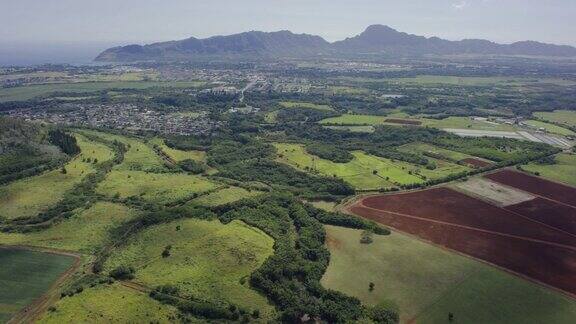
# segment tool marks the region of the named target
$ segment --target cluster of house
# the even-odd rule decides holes
[[[10,112],[11,116],[29,120],[39,120],[51,123],[67,125],[112,128],[130,130],[152,131],[161,134],[184,135],[204,135],[209,134],[217,128],[221,126],[222,122],[212,120],[201,114],[184,114],[159,112],[131,104],[74,104],[72,109],[68,109],[64,112],[54,112],[43,110],[17,110]]]

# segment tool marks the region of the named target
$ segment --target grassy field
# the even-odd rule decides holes
[[[363,115],[343,114],[343,115],[336,117],[327,118],[320,121],[321,124],[346,125],[372,125],[370,126],[376,125],[383,124],[385,119],[389,118],[385,116],[367,115]]]
[[[515,130],[514,126],[510,125],[496,123],[488,121],[474,120],[468,117],[450,117],[438,120],[436,119],[428,119],[424,118],[420,119],[422,122],[422,126],[425,126],[443,129],[445,128],[468,129],[475,130],[498,131],[513,131]]]
[[[169,323],[176,322],[178,311],[173,307],[168,305],[164,305],[147,296],[147,294],[124,287],[119,284],[101,285],[86,289],[80,294],[64,298],[58,301],[55,305],[55,311],[48,312],[37,322],[42,323],[52,323],[56,324],[63,323]]]
[[[576,302],[567,297],[471,259],[447,251],[395,232],[388,236],[373,236],[374,242],[370,244],[360,244],[361,231],[331,226],[327,226],[328,244],[331,254],[330,264],[321,282],[325,287],[337,290],[359,298],[364,303],[370,305],[380,304],[397,309],[403,322],[414,320],[418,323],[448,323],[448,313],[452,312],[455,317],[454,323],[572,323],[576,315]],[[374,291],[369,291],[369,282],[375,283]]]
[[[194,87],[198,87],[199,83],[195,81],[185,82],[170,82],[148,81],[115,81],[113,82],[85,82],[69,83],[33,85],[28,86],[0,89],[0,102],[15,101],[22,101],[31,99],[40,96],[47,95],[54,92],[64,92],[73,93],[94,92],[109,89],[143,89],[155,87],[189,88]]]
[[[435,155],[441,156],[449,160],[455,161],[459,161],[468,158],[476,158],[470,155],[446,149],[428,144],[424,143],[411,143],[399,147],[400,151],[412,153],[416,152],[421,153],[431,153]]]
[[[266,298],[250,288],[246,279],[255,270],[273,253],[273,239],[261,231],[238,221],[224,225],[217,221],[209,221],[193,219],[185,219],[165,224],[150,227],[130,238],[125,246],[113,253],[105,265],[106,271],[121,265],[133,266],[136,270],[136,282],[152,287],[164,284],[172,284],[178,286],[185,295],[214,302],[225,301],[236,304],[251,310],[259,309],[263,319],[270,319],[275,309],[269,305]],[[171,255],[165,258],[161,256],[163,249],[171,244]]]
[[[535,112],[533,115],[544,120],[569,126],[576,127],[576,111],[562,110],[556,110],[552,112]]]
[[[197,150],[185,151],[171,148],[166,145],[163,139],[157,138],[151,139],[150,143],[154,145],[158,145],[162,151],[172,159],[177,162],[184,160],[189,159],[200,162],[205,162],[206,158],[206,152]]]
[[[576,186],[576,155],[572,154],[566,154],[562,153],[555,156],[555,160],[556,164],[548,165],[544,164],[532,163],[522,166],[525,169],[531,172],[537,172],[543,177],[553,180],[566,183],[571,185]]]
[[[324,128],[336,130],[347,131],[361,133],[373,133],[375,130],[373,126],[324,126]]]
[[[97,159],[99,164],[109,159],[114,155],[111,149],[106,146],[99,143],[87,140],[84,136],[76,134],[77,142],[81,150],[81,154],[76,157],[65,165],[67,173],[63,174],[60,169],[53,170],[40,175],[16,181],[0,188],[0,215],[10,219],[21,217],[33,216],[57,203],[62,198],[66,191],[70,190],[73,186],[81,181],[83,177],[94,171],[94,164],[81,161],[86,158]]]
[[[572,131],[568,129],[552,124],[540,121],[534,120],[529,120],[524,122],[527,124],[536,127],[540,128],[544,128],[547,132],[554,134],[563,135],[565,136],[570,135],[574,135],[576,134]]]
[[[326,111],[330,111],[334,110],[328,105],[311,103],[307,102],[282,101],[284,102],[279,102],[280,106],[284,108],[303,108],[321,110]]]
[[[306,152],[304,146],[299,144],[274,143],[279,155],[278,160],[285,163],[302,170],[310,172],[317,172],[326,176],[336,176],[349,183],[356,188],[365,190],[391,187],[395,185],[418,183],[424,182],[424,177],[431,179],[440,178],[452,173],[456,173],[469,169],[466,167],[444,161],[432,159],[438,166],[436,170],[429,170],[423,167],[400,161],[392,161],[388,159],[374,156],[366,154],[360,151],[352,152],[354,159],[347,163],[337,163],[314,156]],[[372,173],[375,170],[377,174]]]
[[[107,176],[98,186],[97,191],[98,192],[108,196],[113,196],[118,193],[121,198],[133,196],[139,196],[150,201],[160,203],[166,203],[189,197],[195,193],[202,193],[217,188],[219,185],[200,176],[177,173],[149,173],[141,171],[113,170]]]
[[[0,323],[7,322],[14,314],[37,298],[44,294],[62,273],[66,271],[73,264],[74,259],[71,257],[32,251],[14,249],[0,248]]]
[[[516,129],[513,126],[485,121],[473,120],[468,117],[449,117],[441,120],[426,118],[404,118],[423,122],[420,126],[438,128],[442,129],[447,128],[467,129],[476,130],[507,131],[512,131]],[[385,119],[392,118],[397,118],[399,117],[372,115],[359,115],[346,114],[336,117],[327,118],[320,121],[321,124],[330,125],[360,125],[364,126],[385,125],[402,126],[401,124],[395,123],[387,123]]]
[[[324,211],[334,212],[336,208],[337,203],[336,202],[326,201],[311,201],[310,203],[315,207],[319,209],[326,210]]]
[[[35,246],[75,251],[85,253],[94,253],[107,242],[108,232],[122,223],[129,220],[135,216],[137,212],[123,205],[106,202],[98,202],[88,209],[77,211],[72,217],[68,218],[61,222],[42,231],[26,233],[0,233],[0,244],[14,244]]]
[[[190,201],[190,204],[204,206],[212,207],[234,202],[245,198],[254,197],[262,193],[262,192],[254,190],[249,191],[243,188],[237,187],[227,187],[216,191],[200,197]]]
[[[122,163],[114,167],[115,170],[131,170],[154,171],[159,171],[166,170],[164,163],[160,157],[156,153],[151,146],[140,140],[130,137],[94,131],[82,130],[82,132],[111,141],[116,140],[128,146],[128,150],[124,155],[124,159]]]

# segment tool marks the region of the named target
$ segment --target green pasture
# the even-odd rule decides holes
[[[156,87],[185,88],[199,87],[199,82],[195,81],[185,82],[171,82],[149,81],[113,81],[111,82],[87,82],[65,83],[58,83],[35,85],[0,89],[0,102],[29,100],[41,96],[47,95],[54,92],[80,93],[89,92],[95,92],[110,89],[134,89],[138,90]]]
[[[309,102],[301,102],[287,101],[283,101],[278,104],[284,108],[300,108],[313,109],[327,111],[331,111],[334,109],[328,105],[311,103]]]
[[[107,241],[110,230],[133,218],[137,213],[136,211],[120,204],[105,202],[98,202],[86,210],[77,210],[74,215],[44,230],[27,233],[0,233],[0,244],[21,245],[35,246],[82,252],[85,253],[96,253]]]
[[[131,170],[154,171],[165,171],[166,169],[164,162],[151,146],[138,139],[126,136],[100,132],[87,130],[82,130],[82,132],[88,134],[99,137],[106,140],[113,141],[115,140],[124,144],[128,147],[128,151],[124,155],[124,159],[121,164],[114,166],[114,170]]]
[[[136,271],[134,281],[150,287],[167,284],[177,285],[183,295],[206,301],[233,303],[251,310],[258,309],[263,319],[270,319],[274,313],[274,309],[264,296],[249,287],[249,277],[273,252],[274,240],[263,232],[240,221],[234,221],[225,225],[216,220],[212,221],[193,219],[184,219],[173,222],[150,227],[129,238],[125,245],[113,252],[105,265],[105,270],[109,271],[120,265],[133,266]],[[161,257],[165,247],[171,245],[170,256]]]
[[[66,174],[62,173],[60,168],[35,176],[19,180],[8,184],[0,188],[0,215],[9,219],[33,216],[44,210],[52,206],[62,199],[63,195],[86,176],[95,170],[93,162],[83,162],[83,160],[88,158],[92,161],[96,158],[99,164],[113,157],[113,153],[111,149],[106,146],[96,142],[90,141],[81,135],[75,134],[77,142],[82,152],[65,165]]]
[[[570,110],[556,110],[552,112],[536,112],[533,114],[534,116],[550,122],[561,124],[572,127],[576,127],[576,111]]]
[[[158,203],[167,203],[190,197],[195,194],[201,193],[212,190],[218,187],[219,185],[201,176],[191,175],[179,173],[149,173],[141,171],[119,170],[113,170],[106,176],[105,180],[100,183],[96,191],[99,193],[112,197],[118,194],[120,198],[126,198],[132,196],[139,196],[146,200]]]
[[[327,242],[331,255],[329,266],[321,281],[324,287],[340,291],[358,298],[366,305],[383,305],[398,310],[402,322],[431,323],[448,323],[448,312],[454,313],[455,323],[571,323],[576,316],[576,302],[568,297],[472,259],[442,249],[396,232],[386,236],[373,236],[373,244],[360,244],[361,231],[327,225]],[[370,282],[374,283],[374,291],[369,290]]]
[[[344,114],[340,116],[327,118],[320,121],[321,124],[338,125],[369,125],[371,126],[376,125],[383,124],[385,119],[389,118],[385,116],[367,115]]]
[[[0,323],[5,323],[16,313],[37,298],[46,293],[59,276],[69,268],[73,264],[74,260],[72,257],[26,250],[5,248],[0,247]]]
[[[360,133],[373,133],[375,130],[373,126],[322,126],[325,128],[335,130],[346,131]]]
[[[546,129],[545,130],[550,133],[567,136],[572,135],[576,135],[574,132],[568,129],[552,124],[545,122],[534,120],[528,120],[523,123],[525,123],[534,127]]]
[[[476,158],[470,155],[446,149],[425,143],[418,143],[410,143],[399,147],[399,151],[410,153],[431,153],[442,157],[450,161],[459,161],[468,158]]]
[[[445,161],[430,159],[437,164],[436,170],[429,170],[424,167],[401,161],[396,161],[367,154],[360,151],[351,152],[355,159],[346,163],[336,163],[307,153],[303,145],[283,143],[273,143],[278,152],[278,160],[301,170],[314,173],[319,173],[325,176],[337,176],[358,189],[365,190],[371,190],[407,184],[420,183],[427,179],[433,179],[442,178],[450,174],[468,170],[467,167]]]
[[[555,164],[540,164],[536,162],[532,162],[526,165],[523,165],[522,168],[528,171],[535,173],[537,172],[540,176],[556,181],[565,183],[576,187],[576,154],[570,154],[562,153],[554,156]]]
[[[47,312],[43,316],[38,322],[47,324],[74,323],[173,323],[177,317],[179,312],[175,307],[163,304],[149,297],[146,293],[134,290],[117,283],[110,285],[99,285],[95,287],[85,289],[82,293],[60,299],[54,306],[55,310]]]

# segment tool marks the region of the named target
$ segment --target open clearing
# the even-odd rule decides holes
[[[145,81],[118,81],[114,82],[84,82],[60,84],[50,84],[34,85],[19,87],[0,89],[0,102],[15,101],[22,101],[49,94],[55,92],[79,93],[88,92],[95,92],[108,89],[143,89],[155,87],[164,87],[183,88],[198,87],[199,83],[194,81],[188,82],[167,82]]]
[[[576,314],[576,302],[560,294],[469,258],[464,257],[396,232],[386,236],[374,235],[372,244],[360,244],[361,231],[333,226],[326,226],[328,247],[331,253],[330,264],[321,282],[323,286],[340,291],[358,298],[365,304],[371,305],[382,304],[399,310],[401,322],[407,322],[412,319],[419,323],[445,323],[449,312],[455,313],[456,323],[570,323]],[[375,283],[375,289],[370,292],[368,288],[370,282]]]
[[[415,152],[421,153],[425,155],[427,154],[436,156],[441,157],[449,161],[458,161],[463,160],[469,158],[474,158],[473,156],[455,151],[450,150],[446,149],[436,146],[424,143],[415,142],[415,143],[406,144],[398,148],[400,151],[412,153]]]
[[[57,169],[35,176],[16,181],[0,188],[0,215],[9,219],[34,216],[59,202],[67,191],[71,189],[87,175],[94,171],[94,164],[81,161],[86,158],[95,159],[100,163],[110,159],[114,153],[106,146],[96,142],[90,141],[81,135],[75,134],[77,142],[82,152],[65,165],[66,174],[61,173],[61,169]]]
[[[503,209],[446,188],[432,189],[398,194],[374,196],[361,199],[350,206],[349,210],[353,213],[418,237],[422,239],[471,256],[564,291],[569,294],[576,295],[576,281],[572,280],[576,269],[576,237],[563,229],[555,228],[536,221],[527,216]]]
[[[96,253],[107,241],[109,229],[110,230],[131,219],[137,214],[137,212],[123,205],[106,202],[97,202],[91,208],[84,210],[77,210],[74,215],[42,231],[26,233],[0,233],[0,244],[21,245],[27,245],[81,252],[86,253]]]
[[[117,194],[122,198],[126,198],[132,196],[138,196],[150,201],[160,203],[165,203],[172,202],[189,197],[192,199],[194,194],[200,193],[212,190],[218,187],[219,185],[201,176],[191,175],[179,173],[149,173],[141,171],[127,171],[113,170],[106,176],[105,180],[101,182],[97,188],[97,192],[111,197]]]
[[[320,124],[331,125],[391,125],[401,126],[399,125],[418,127],[419,125],[425,127],[432,127],[442,129],[457,129],[483,131],[513,131],[516,129],[512,126],[479,120],[474,120],[468,117],[450,117],[443,119],[417,118],[403,118],[401,123],[397,122],[398,118],[391,118],[390,116],[368,115],[345,114],[341,116],[328,118],[320,120]]]
[[[127,288],[116,283],[112,285],[101,285],[91,288],[84,289],[82,293],[61,299],[54,306],[56,311],[48,312],[38,321],[41,323],[110,323],[114,322],[119,323],[166,323],[173,322],[177,317],[178,311],[173,307],[168,305],[164,305],[148,296],[147,294]]]
[[[368,190],[391,187],[405,184],[420,183],[426,178],[431,179],[441,178],[450,174],[465,171],[467,167],[443,161],[432,159],[438,167],[433,170],[429,170],[424,167],[401,161],[394,161],[385,158],[373,156],[360,151],[351,152],[355,159],[346,163],[337,163],[317,157],[306,152],[304,146],[300,144],[274,143],[279,153],[278,160],[305,171],[321,173],[326,176],[336,176],[349,183],[357,189]],[[372,173],[377,170],[377,174]]]
[[[44,294],[53,284],[58,278],[62,274],[75,262],[73,257],[19,249],[13,249],[0,247],[0,322],[6,322],[16,313],[37,298]]]
[[[459,182],[454,184],[453,187],[463,192],[468,195],[481,199],[501,207],[520,203],[534,199],[535,197],[525,192],[513,189],[483,178],[473,178],[464,182]]]
[[[169,157],[176,162],[179,162],[184,160],[189,159],[199,162],[205,162],[206,152],[202,151],[195,150],[185,151],[172,148],[166,145],[163,139],[155,138],[149,141],[151,144],[156,145]]]
[[[570,154],[562,153],[554,156],[555,164],[541,164],[534,162],[522,166],[523,169],[535,173],[537,172],[540,176],[556,181],[565,183],[576,187],[576,154]]]
[[[152,147],[137,139],[125,136],[86,130],[82,130],[82,133],[93,135],[109,141],[113,141],[115,140],[124,144],[128,147],[128,151],[124,155],[124,159],[121,164],[114,166],[114,170],[130,170],[153,171],[165,171],[166,169],[165,165],[161,158],[154,151]]]
[[[273,252],[274,240],[263,232],[240,221],[233,221],[226,225],[219,222],[193,219],[186,219],[150,227],[131,237],[124,246],[114,252],[104,266],[108,271],[120,265],[133,266],[136,270],[135,282],[151,287],[166,284],[172,284],[178,286],[183,294],[202,300],[216,302],[224,300],[252,310],[259,308],[262,318],[267,319],[273,317],[274,309],[268,302],[266,298],[249,287],[248,278]],[[163,258],[161,255],[164,248],[171,244],[170,256]]]
[[[576,111],[564,110],[556,110],[552,112],[535,112],[533,115],[544,120],[573,127],[576,127]]]
[[[328,105],[322,104],[318,104],[306,102],[282,101],[284,102],[279,102],[280,106],[284,108],[300,108],[313,109],[325,111],[330,111],[334,110]]]
[[[552,124],[540,121],[534,120],[529,120],[524,122],[524,123],[534,127],[541,128],[545,129],[547,132],[555,134],[567,136],[570,135],[574,135],[576,134],[572,131],[568,129]]]

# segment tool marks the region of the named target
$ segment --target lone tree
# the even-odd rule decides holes
[[[448,315],[448,319],[450,322],[454,321],[454,314],[451,312],[450,311]]]
[[[375,284],[372,282],[370,282],[369,285],[369,291],[373,291],[375,287]]]
[[[171,255],[170,251],[172,247],[173,246],[170,245],[166,246],[162,253],[162,257],[165,258],[169,257]]]
[[[62,167],[61,172],[63,174],[67,174],[67,171],[65,167]]]

